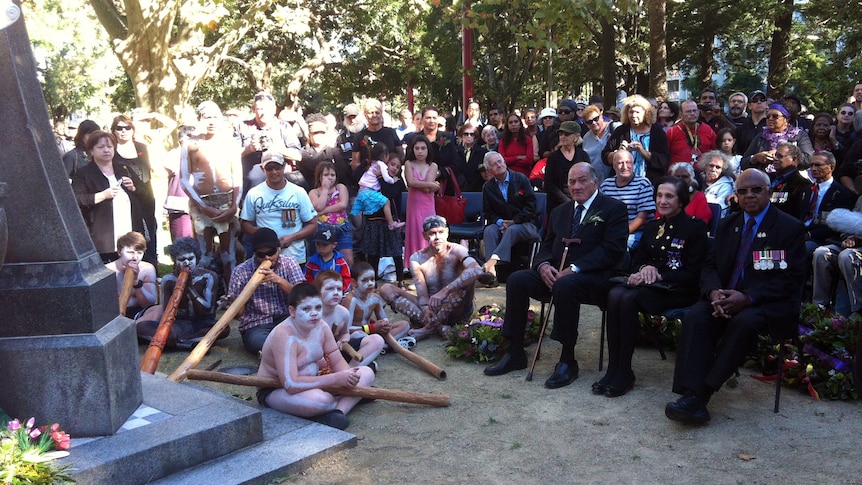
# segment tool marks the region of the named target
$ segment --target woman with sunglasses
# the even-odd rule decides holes
[[[550,214],[553,208],[572,200],[568,190],[568,172],[573,165],[580,162],[589,162],[589,157],[582,147],[583,141],[580,135],[580,125],[574,121],[564,121],[558,129],[559,141],[558,148],[548,158],[545,170],[544,189],[547,194],[547,206],[546,213]]]
[[[483,163],[484,154],[488,151],[477,142],[480,133],[477,126],[468,121],[458,129],[459,142],[456,146],[454,156],[450,166],[456,177],[461,190],[465,192],[481,192],[484,182],[478,169]],[[454,184],[448,183],[445,195],[454,195]]]
[[[838,149],[845,151],[858,139],[856,133],[854,126],[854,119],[856,111],[853,104],[845,103],[839,107],[836,119],[835,128],[835,137],[838,143]],[[840,156],[836,156],[837,160],[841,161],[844,154],[843,152]]]
[[[611,175],[611,168],[603,162],[602,152],[607,144],[614,129],[621,124],[618,122],[612,122],[604,117],[602,110],[598,105],[589,105],[583,111],[584,125],[587,129],[581,135],[583,141],[582,148],[588,156],[591,164],[595,170],[598,177],[599,185],[603,180]]]
[[[140,213],[143,220],[143,233],[147,241],[147,249],[144,255],[144,260],[157,266],[157,252],[158,248],[156,240],[157,227],[155,216],[155,200],[151,182],[151,168],[146,145],[134,140],[134,125],[131,118],[125,115],[119,115],[113,119],[111,130],[117,141],[114,157],[115,162],[134,175],[140,182],[137,186],[136,193],[140,206]]]
[[[798,162],[799,169],[808,169],[810,162],[810,155],[814,153],[813,147],[805,129],[789,125],[790,113],[781,103],[774,103],[769,106],[766,117],[766,127],[754,138],[742,157],[740,166],[742,171],[748,168],[757,168],[768,173],[775,171],[767,168],[777,162],[775,155],[778,145],[783,142],[796,145],[801,151]]]

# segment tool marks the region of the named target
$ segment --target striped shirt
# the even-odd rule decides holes
[[[653,186],[647,178],[639,176],[635,176],[628,184],[622,187],[617,186],[615,177],[605,179],[601,184],[599,189],[601,193],[625,203],[627,207],[629,224],[637,217],[638,212],[646,212],[647,220],[653,219],[656,208]]]

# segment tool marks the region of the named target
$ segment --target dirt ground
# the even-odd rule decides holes
[[[380,357],[376,387],[449,394],[452,406],[443,408],[379,401],[358,407],[349,415],[351,423],[347,430],[358,437],[358,446],[322,459],[303,472],[283,479],[287,483],[356,485],[384,483],[446,484],[697,483],[720,484],[862,484],[862,462],[856,456],[862,429],[862,406],[857,402],[819,402],[794,390],[783,388],[780,413],[773,414],[773,385],[749,378],[753,371],[742,369],[737,388],[724,387],[710,402],[711,422],[703,427],[685,426],[668,420],[663,413],[664,404],[677,398],[671,392],[674,352],[663,362],[655,348],[636,348],[633,365],[638,379],[634,389],[623,397],[612,399],[590,394],[590,385],[604,374],[598,371],[600,312],[595,306],[584,306],[581,313],[580,338],[576,351],[581,376],[571,385],[554,391],[543,388],[543,381],[550,375],[559,354],[559,344],[546,338],[532,382],[525,382],[526,369],[498,377],[484,377],[482,365],[447,358],[443,341],[434,338],[418,343],[415,351],[445,369],[449,378],[440,382],[393,352]],[[198,368],[206,368],[221,358],[220,368],[232,365],[257,365],[256,359],[244,351],[234,322],[232,336],[213,347]],[[477,290],[477,305],[505,301],[505,287]],[[158,371],[171,373],[187,354],[183,352],[165,352]],[[250,399],[255,389],[228,385],[206,384],[238,397]]]

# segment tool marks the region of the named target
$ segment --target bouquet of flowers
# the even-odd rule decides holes
[[[812,303],[803,307],[799,329],[801,349],[785,342],[785,361],[782,367],[782,381],[789,386],[799,388],[816,399],[842,400],[859,398],[854,384],[855,378],[852,374],[853,364],[857,341],[857,330],[860,322],[859,318],[849,319]],[[761,337],[756,354],[749,359],[749,363],[761,364],[765,374],[772,374],[760,380],[771,380],[777,378],[774,372],[779,347],[768,337]]]
[[[56,423],[35,428],[35,419],[31,418],[22,424],[18,419],[9,420],[5,429],[0,430],[0,483],[20,484],[50,484],[64,482],[75,482],[67,472],[68,467],[55,467],[50,465],[48,461],[69,455],[70,436],[60,429],[60,425]]]
[[[469,323],[455,326],[449,336],[450,342],[445,352],[451,357],[478,363],[494,361],[508,349],[508,341],[502,337],[501,332],[505,311],[496,304],[490,304],[479,309]],[[525,345],[529,345],[533,340],[537,339],[540,328],[540,322],[535,322],[535,313],[529,309],[525,341]]]

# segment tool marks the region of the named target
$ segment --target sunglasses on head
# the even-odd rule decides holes
[[[766,188],[762,186],[755,186],[757,187],[745,188],[737,188],[736,193],[741,196],[745,196],[749,193],[756,195],[761,194]]]
[[[269,250],[263,251],[255,251],[255,255],[259,258],[271,257],[271,256],[275,255],[278,250],[278,248],[270,248]]]

